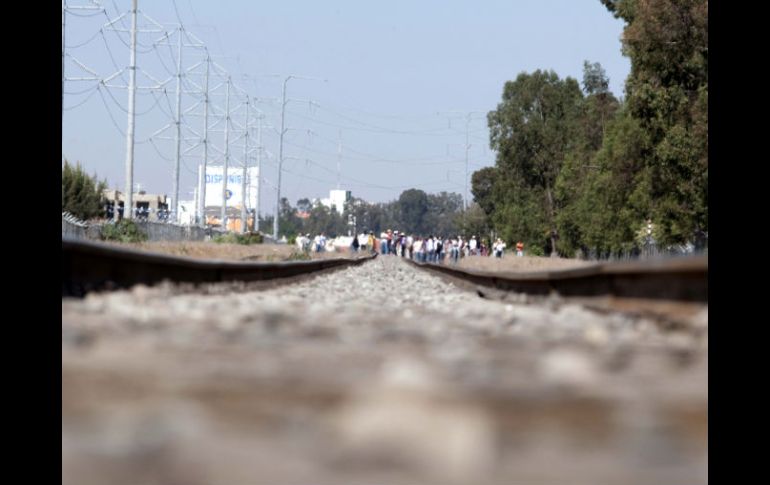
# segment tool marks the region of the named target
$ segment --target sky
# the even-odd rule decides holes
[[[151,193],[172,194],[175,148],[176,77],[178,24],[184,25],[182,57],[180,200],[192,200],[203,151],[200,142],[203,126],[203,60],[206,50],[214,63],[209,74],[209,164],[220,165],[224,160],[227,75],[231,80],[229,142],[229,171],[260,163],[263,175],[260,214],[273,214],[276,202],[282,86],[287,75],[299,76],[288,81],[280,193],[294,205],[299,198],[322,198],[338,186],[372,203],[394,200],[407,188],[470,194],[470,177],[475,169],[494,165],[495,153],[490,149],[485,113],[496,108],[505,82],[524,72],[545,69],[582,81],[583,61],[600,62],[610,79],[610,91],[621,97],[631,63],[621,52],[622,21],[614,18],[598,0],[432,0],[387,2],[286,0],[267,2],[248,0],[139,0],[139,27],[138,37],[136,114],[134,186]],[[130,0],[101,0],[104,11],[70,9],[65,16],[65,68],[62,158],[77,163],[122,192],[125,182],[129,44],[128,35]],[[247,94],[249,98],[249,152],[243,157]],[[68,7],[89,5],[90,0],[67,0]],[[257,148],[257,123],[261,124],[261,152]],[[469,146],[466,179],[466,132]]]

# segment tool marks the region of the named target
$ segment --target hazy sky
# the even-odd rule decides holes
[[[608,74],[612,92],[620,96],[631,65],[621,53],[620,37],[623,25],[596,0],[515,0],[511,1],[393,0],[389,2],[284,0],[264,3],[252,0],[175,0],[184,27],[204,42],[217,64],[230,73],[234,84],[260,100],[249,106],[264,113],[261,213],[272,213],[275,203],[282,78],[268,75],[295,75],[326,79],[322,81],[295,79],[289,80],[285,138],[282,192],[293,204],[301,197],[325,197],[337,184],[338,140],[342,138],[341,187],[371,202],[394,200],[406,188],[464,193],[466,112],[473,112],[470,124],[469,175],[478,168],[494,164],[495,153],[489,150],[486,112],[497,107],[504,82],[521,73],[545,68],[581,80],[583,61],[600,62]],[[62,157],[79,162],[122,191],[124,185],[127,90],[103,87],[92,81],[66,81]],[[66,77],[90,77],[77,63],[81,63],[104,79],[129,64],[128,34],[100,28],[130,8],[130,0],[103,0],[108,15],[79,10],[66,15]],[[172,193],[174,147],[172,126],[147,142],[150,136],[170,122],[175,109],[175,80],[171,79],[162,91],[140,90],[137,95],[136,144],[134,181],[150,193]],[[193,146],[203,127],[196,85],[202,82],[201,69],[193,69],[185,79],[182,101],[185,153],[180,178],[180,199],[191,199],[202,151]],[[176,34],[169,39],[172,46],[157,45],[158,33],[140,33],[137,84],[148,87],[172,77],[177,59]],[[150,18],[169,27],[178,22],[172,0],[139,0],[139,9]],[[223,76],[211,74],[210,86],[213,90],[210,126],[225,107]],[[223,121],[210,129],[210,164],[223,163]],[[243,139],[231,143],[231,169],[237,170],[243,162]],[[201,58],[201,50],[185,46],[182,57],[183,68],[192,68]],[[244,117],[243,96],[231,96],[234,121]],[[127,85],[127,74],[113,78],[108,84]],[[243,133],[234,126],[229,133],[231,141]],[[85,5],[88,0],[69,0],[67,5]],[[256,165],[256,152],[248,158],[249,165]],[[152,26],[140,17],[140,26]]]

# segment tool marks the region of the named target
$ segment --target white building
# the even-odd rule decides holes
[[[336,210],[339,214],[343,213],[345,207],[345,203],[351,199],[351,191],[343,190],[330,190],[329,198],[325,198],[320,200],[321,204],[331,209]]]

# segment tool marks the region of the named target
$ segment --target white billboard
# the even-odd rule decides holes
[[[207,166],[205,180],[205,207],[222,207],[223,177],[223,166],[219,166]],[[228,171],[226,189],[226,202],[228,207],[240,206],[242,201],[242,181],[243,171],[242,167],[228,167]],[[246,207],[249,209],[255,208],[257,204],[258,190],[258,167],[250,167],[247,172],[246,189]]]

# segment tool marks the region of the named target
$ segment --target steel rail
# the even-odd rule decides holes
[[[344,258],[289,262],[274,262],[264,263],[215,260],[203,260],[114,247],[99,243],[62,238],[62,296],[83,296],[90,291],[131,287],[136,284],[154,284],[165,280],[197,284],[204,283],[235,281],[252,282],[294,277],[329,269],[361,264],[374,258],[376,254],[352,259]]]
[[[566,297],[603,296],[660,300],[698,302],[708,302],[708,256],[699,256],[661,260],[598,264],[574,269],[524,273],[496,272],[462,269],[445,264],[429,264],[407,260],[418,268],[447,275],[466,282],[503,291],[545,296],[554,293]]]

